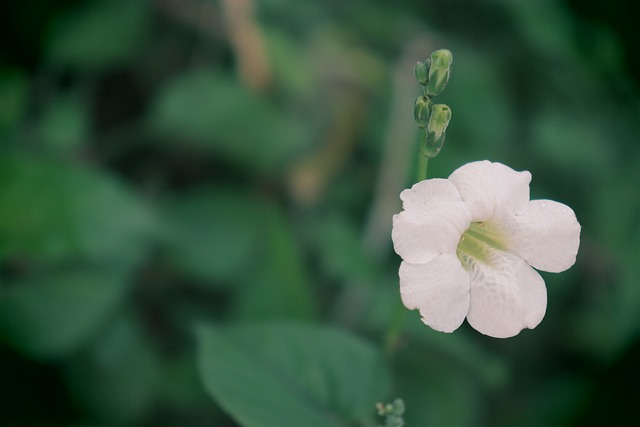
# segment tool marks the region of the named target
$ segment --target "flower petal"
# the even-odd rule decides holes
[[[575,262],[580,240],[580,226],[572,209],[565,205],[554,201],[546,200],[536,200],[530,202],[525,210],[517,215],[505,226],[504,231],[509,242],[509,249],[523,258],[532,266],[540,270],[551,272],[561,272],[571,267]]]
[[[473,328],[486,335],[498,338],[505,338],[515,336],[524,328],[534,328],[540,323],[545,314],[547,301],[545,284],[541,276],[522,259],[514,254],[496,250],[492,254],[489,264],[469,259],[467,263],[471,276],[471,283],[470,292],[471,300],[467,320]]]
[[[462,233],[466,230],[470,223],[470,215],[464,202],[461,201],[456,188],[448,180],[438,179],[433,179],[417,183],[412,188],[402,192],[400,197],[406,210],[393,217],[392,239],[395,251],[406,261],[413,263],[425,263],[430,261],[438,255],[444,253],[454,254]]]
[[[529,201],[529,184],[531,180],[531,175],[528,171],[518,172],[500,163],[493,163],[485,160],[466,164],[452,173],[449,179],[457,188],[463,201],[469,204],[473,221],[481,222],[510,216],[524,209]]]
[[[392,240],[395,252],[405,261],[413,263],[425,263],[444,253],[455,254],[457,245],[464,230],[460,217],[453,212],[448,218],[445,213],[430,214],[424,223],[415,223],[406,212],[402,212],[393,216]]]
[[[462,267],[456,256],[451,254],[444,254],[434,258],[431,262],[424,264],[414,264],[402,262],[399,271],[401,297],[404,305],[410,309],[419,309],[423,322],[436,330],[444,332],[452,332],[462,324],[469,308],[469,274]]]
[[[400,197],[403,203],[403,209],[410,214],[415,215],[419,218],[421,214],[437,210],[446,209],[451,202],[454,204],[460,204],[462,200],[457,188],[447,179],[439,179],[435,179],[423,180],[413,185],[412,187],[401,192]]]

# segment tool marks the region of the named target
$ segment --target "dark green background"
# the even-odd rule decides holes
[[[235,14],[217,0],[30,0],[3,2],[0,8],[0,426],[375,426],[375,401],[404,398],[407,426],[565,426],[636,425],[640,350],[640,196],[639,116],[640,36],[631,1],[515,0],[348,1],[252,0],[253,12]],[[450,85],[438,99],[454,111],[443,152],[430,164],[429,177],[445,177],[465,162],[487,159],[532,172],[531,198],[550,198],[572,206],[583,228],[577,264],[564,274],[543,274],[550,299],[545,320],[535,329],[503,341],[482,336],[465,324],[452,335],[435,333],[421,324],[416,312],[404,312],[403,332],[391,355],[384,353],[385,339],[399,301],[397,271],[400,260],[391,250],[390,215],[400,209],[398,191],[412,183],[416,129],[412,116],[413,100],[421,92],[412,75],[413,64],[443,46],[454,53]]]

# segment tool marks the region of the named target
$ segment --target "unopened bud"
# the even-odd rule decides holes
[[[417,80],[419,84],[423,86],[427,85],[429,77],[429,66],[430,60],[428,59],[425,63],[417,62],[414,68],[414,73]]]
[[[421,128],[425,128],[428,124],[431,113],[432,104],[428,97],[422,96],[416,99],[414,106],[414,118],[417,125]]]
[[[426,95],[433,96],[440,94],[444,89],[448,82],[450,74],[452,61],[452,54],[449,50],[443,49],[434,51],[431,55],[431,57],[428,75],[428,82],[426,86]]]
[[[425,141],[426,146],[425,153],[428,157],[435,157],[440,151],[444,143],[446,130],[451,119],[451,110],[447,105],[441,104],[437,104],[432,107],[427,127],[425,129],[426,140]]]

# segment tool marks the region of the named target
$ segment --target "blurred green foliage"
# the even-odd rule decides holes
[[[389,376],[380,354],[374,347],[340,331],[299,324],[266,323],[259,326],[229,327],[222,329],[215,327],[202,327],[199,332],[199,364],[206,389],[243,425],[315,426],[366,424],[371,416],[370,402],[389,392]]]
[[[301,2],[294,0],[30,0],[0,5],[0,402],[0,426],[375,426],[375,403],[403,398],[407,426],[539,426],[636,425],[635,385],[640,379],[640,238],[638,185],[640,181],[638,32],[627,2],[555,0]],[[550,302],[542,325],[506,341],[483,337],[466,326],[452,334],[439,334],[422,325],[416,313],[404,312],[401,339],[388,349],[386,337],[399,303],[397,266],[390,239],[391,215],[400,209],[398,195],[411,181],[418,132],[413,121],[413,101],[421,92],[413,77],[413,65],[437,48],[448,48],[455,54],[450,83],[440,98],[454,111],[442,153],[430,164],[429,177],[444,177],[466,162],[488,159],[533,172],[532,197],[554,199],[573,207],[584,229],[577,265],[561,275],[544,274]]]

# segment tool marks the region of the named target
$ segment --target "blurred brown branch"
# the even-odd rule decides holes
[[[222,10],[218,11],[213,3],[208,1],[180,0],[153,0],[160,11],[181,23],[208,37],[217,39],[222,37],[227,38],[236,57],[238,75],[243,83],[252,90],[259,92],[266,90],[272,83],[272,74],[267,55],[263,34],[255,17],[253,0],[219,0]]]

